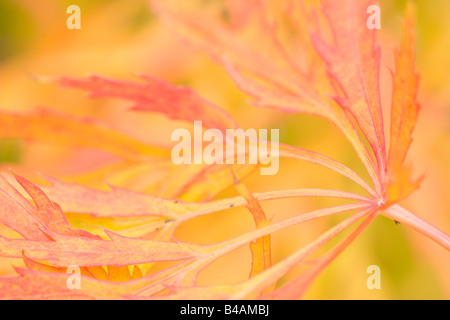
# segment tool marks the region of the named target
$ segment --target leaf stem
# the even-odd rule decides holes
[[[383,215],[394,220],[404,224],[419,232],[428,237],[446,249],[450,251],[450,237],[443,231],[417,216],[413,214],[399,205],[394,204],[383,212]]]

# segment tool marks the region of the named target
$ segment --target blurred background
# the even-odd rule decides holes
[[[21,0],[0,0],[0,109],[15,112],[25,112],[39,106],[46,106],[74,115],[95,117],[111,124],[119,130],[148,143],[169,142],[171,131],[181,125],[160,115],[127,112],[130,103],[111,99],[90,99],[83,92],[36,81],[34,76],[83,76],[95,74],[113,78],[138,81],[136,74],[149,74],[176,84],[189,85],[205,98],[229,112],[243,128],[279,128],[281,142],[320,152],[342,162],[363,175],[361,165],[344,137],[327,121],[307,115],[288,115],[272,110],[255,108],[248,104],[249,97],[238,91],[222,67],[197,50],[175,39],[154,14],[146,0],[49,0],[43,1]],[[450,257],[447,251],[423,236],[384,217],[380,217],[318,277],[306,295],[308,299],[450,299]],[[450,2],[446,0],[418,0],[417,49],[417,69],[421,77],[420,100],[422,107],[408,160],[412,163],[416,174],[426,174],[421,188],[402,203],[405,207],[448,233],[450,229],[450,97],[450,25],[448,21]],[[36,172],[85,183],[97,188],[106,188],[105,181],[122,184],[131,189],[142,190],[152,174],[140,175],[125,183],[119,175],[89,179],[83,178],[102,164],[115,164],[115,159],[109,155],[86,150],[70,150],[42,143],[0,139],[0,165],[3,170],[10,168],[27,177],[38,180]],[[271,178],[255,174],[243,181],[252,192],[289,188],[316,187],[361,192],[356,186],[344,178],[325,169],[299,161],[281,160],[279,173]],[[235,208],[226,214],[216,214],[184,224],[176,233],[176,238],[201,243],[211,243],[254,229],[251,215],[244,209]],[[392,50],[400,44],[402,19],[406,1],[381,0],[382,18],[381,41],[383,48],[382,90],[384,105],[388,107],[391,87],[390,70],[394,68]],[[250,259],[249,250],[245,247],[218,261],[205,271],[199,279],[201,284],[234,283],[248,277]],[[334,217],[287,229],[273,236],[273,261],[277,261],[338,221]],[[263,203],[266,214],[275,221],[337,202],[325,199],[290,199]],[[73,4],[81,7],[81,30],[67,30],[66,25],[66,8]],[[381,290],[368,290],[366,286],[366,267],[377,264],[381,269]],[[0,258],[0,275],[13,275],[11,259]],[[217,197],[233,196],[237,192],[231,187]],[[77,217],[68,217],[74,225],[78,223]],[[205,6],[218,1],[203,0]],[[385,116],[389,116],[389,108],[385,108]]]

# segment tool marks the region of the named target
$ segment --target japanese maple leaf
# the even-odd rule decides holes
[[[357,237],[380,213],[417,230],[450,251],[450,236],[396,204],[419,186],[404,163],[419,110],[417,99],[418,79],[414,69],[413,7],[409,5],[404,25],[402,45],[397,53],[391,114],[390,145],[387,149],[379,86],[380,50],[375,31],[365,28],[367,1],[323,1],[318,7],[306,1],[285,1],[273,10],[274,2],[226,0],[225,4],[230,16],[228,23],[197,12],[176,12],[160,1],[151,2],[159,14],[177,33],[222,63],[239,88],[253,97],[255,106],[272,108],[289,113],[308,113],[328,119],[342,131],[367,171],[370,181],[366,181],[350,168],[324,155],[289,145],[280,145],[280,157],[309,161],[333,170],[360,185],[368,195],[337,190],[315,189],[292,189],[253,193],[241,181],[253,172],[254,167],[245,165],[211,165],[177,171],[165,198],[115,187],[105,191],[46,177],[51,185],[40,187],[19,176],[4,175],[0,180],[1,223],[18,233],[22,239],[0,236],[0,256],[24,259],[25,268],[17,268],[18,277],[0,278],[1,298],[166,299],[289,299],[301,297],[315,277]],[[45,140],[49,142],[102,149],[134,162],[145,163],[151,159],[168,160],[167,150],[160,146],[149,146],[98,122],[40,110],[32,115],[0,113],[0,135],[6,137]],[[113,97],[133,102],[132,111],[161,113],[172,119],[191,122],[202,118],[204,126],[221,130],[239,127],[230,115],[185,87],[178,87],[151,77],[143,77],[144,82],[137,83],[95,76],[85,79],[62,77],[50,79],[62,85],[87,90],[95,97]],[[219,243],[201,245],[179,241],[173,238],[174,231],[186,221],[239,206],[247,207],[255,223],[255,229]],[[271,260],[271,234],[292,226],[324,217],[349,212],[353,214],[275,264]],[[252,262],[249,278],[240,284],[198,287],[198,276],[207,266],[242,246],[250,246]],[[274,222],[266,216],[259,202],[290,197],[330,197],[351,200],[348,204],[319,209]],[[78,214],[85,221],[101,218],[109,219],[116,232],[106,229],[99,235],[71,227],[64,213]],[[82,268],[82,291],[72,292],[66,285],[66,271],[72,264]],[[318,249],[356,224],[357,225],[340,243],[317,258],[310,260]],[[297,32],[288,45],[279,38],[278,28],[282,28],[284,19],[294,24]],[[238,35],[249,29],[255,29],[265,35],[256,48]],[[278,281],[298,265],[306,262],[309,268],[282,286],[277,286]],[[218,200],[210,200],[231,184],[235,187],[240,196]],[[203,202],[177,201],[176,196],[189,190],[200,195]],[[303,48],[302,61],[296,61],[290,49]],[[153,272],[151,268],[157,262],[172,262],[160,271]],[[27,123],[23,130],[17,130],[20,123]],[[134,266],[131,274],[128,266]]]

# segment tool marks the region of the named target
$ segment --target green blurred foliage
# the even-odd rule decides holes
[[[20,142],[16,140],[6,139],[4,140],[0,140],[0,164],[4,163],[8,163],[10,164],[19,162],[21,158],[21,151]]]
[[[382,281],[389,282],[391,289],[389,299],[444,299],[445,296],[438,278],[433,271],[434,267],[426,261],[422,260],[419,255],[415,252],[409,239],[408,234],[412,230],[384,217],[378,217],[367,232],[368,239],[368,246],[370,246],[373,259],[380,268],[382,273]]]
[[[24,51],[27,47],[35,38],[36,33],[35,31],[36,27],[32,18],[30,15],[20,4],[13,0],[0,0],[0,62],[5,59],[12,57]]]

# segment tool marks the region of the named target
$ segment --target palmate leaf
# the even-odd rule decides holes
[[[18,277],[3,278],[0,282],[0,299],[36,299],[43,300],[66,299],[118,299],[131,294],[151,283],[150,279],[143,279],[126,282],[117,283],[109,281],[103,281],[95,279],[82,275],[82,285],[80,290],[70,290],[67,286],[67,274],[63,273],[38,271],[23,269],[16,269],[20,276]]]
[[[247,204],[245,197],[235,197],[201,203],[196,203],[165,199],[145,194],[127,191],[113,187],[112,191],[102,191],[74,184],[64,183],[54,178],[46,177],[48,181],[53,184],[49,187],[42,187],[51,198],[60,204],[64,211],[84,215],[88,215],[100,218],[114,218],[113,224],[123,235],[141,237],[153,232],[163,230],[165,234],[164,239],[169,239],[169,236],[181,223],[216,212],[224,211],[231,208],[236,208]],[[264,201],[287,198],[300,197],[325,197],[338,198],[364,202],[368,204],[373,203],[372,199],[356,194],[343,191],[318,189],[289,189],[257,193],[252,195],[256,201]],[[83,220],[88,223],[87,219]]]
[[[200,97],[191,89],[186,87],[177,87],[158,79],[143,74],[142,79],[146,82],[141,84],[132,82],[119,81],[97,76],[92,76],[87,79],[80,79],[65,77],[53,79],[58,83],[63,86],[83,89],[91,92],[91,97],[106,97],[117,98],[132,101],[134,104],[131,110],[145,112],[158,112],[167,115],[169,118],[192,122],[201,119],[205,127],[223,130],[237,127],[236,123],[226,112]]]
[[[192,259],[196,261],[187,266],[184,271],[170,272],[169,279],[180,273],[189,272],[203,267],[218,257],[232,251],[246,243],[250,242],[292,225],[331,214],[364,207],[373,206],[368,202],[359,204],[349,205],[309,213],[266,226],[249,233],[219,244],[208,246],[200,246],[184,243],[161,242],[123,237],[109,231],[104,230],[111,240],[102,240],[91,235],[83,236],[71,233],[67,235],[60,233],[69,227],[65,224],[63,229],[60,225],[52,226],[53,220],[45,221],[45,215],[38,219],[42,226],[43,232],[50,238],[46,241],[13,239],[0,238],[0,252],[3,256],[12,257],[20,257],[24,252],[30,259],[46,260],[58,268],[72,265],[75,260],[78,266],[121,265],[130,265],[148,262]],[[16,178],[33,197],[38,209],[45,214],[51,214],[57,204],[50,202],[43,192],[33,184],[17,176]],[[243,199],[242,203],[246,203],[248,200]]]
[[[155,106],[153,106],[153,100],[142,95],[147,95],[147,90],[158,90],[151,84],[143,85],[122,81],[113,80],[101,77],[96,77],[85,80],[72,78],[71,79],[63,78],[53,80],[64,85],[87,90],[91,92],[93,96],[99,96],[118,97],[127,99],[146,106],[139,108],[140,111],[153,112],[159,112],[167,115],[172,118],[191,122],[196,119],[207,119],[208,121],[203,121],[203,126],[208,127],[212,124],[219,125],[216,127],[211,127],[223,130],[226,128],[239,128],[237,124],[231,120],[231,116],[223,110],[218,109],[213,105],[204,101],[199,99],[193,92],[188,91],[192,98],[199,107],[192,109],[192,104],[183,104],[178,102],[182,100],[173,101],[169,99],[164,100],[164,97],[159,96]],[[322,165],[335,171],[347,177],[357,183],[370,193],[374,194],[370,186],[354,172],[340,163],[328,157],[303,149],[280,144],[280,157],[299,159]],[[190,166],[181,172],[192,176],[188,179],[193,179],[190,183],[196,180],[202,179],[203,175],[209,173],[210,167]],[[175,180],[180,184],[176,192],[168,192],[167,195],[173,197],[177,197],[180,191],[186,189],[188,178]],[[168,84],[164,83],[165,88],[172,93],[178,90],[182,90]],[[120,90],[112,90],[111,85],[122,87],[126,94],[122,94]],[[225,169],[219,169],[229,176],[229,171],[225,166]],[[228,186],[233,183],[230,175],[229,178],[229,183],[223,186],[223,188]],[[242,172],[242,168],[235,170],[238,175]],[[184,117],[183,114],[189,112],[189,117]],[[160,105],[165,103],[166,108],[161,108]],[[181,91],[182,97],[185,91]],[[244,172],[242,177],[247,176]],[[224,179],[218,179],[220,182]],[[176,175],[180,175],[179,171]],[[205,187],[205,191],[209,188]]]
[[[191,43],[208,53],[214,58],[222,61],[239,88],[256,98],[256,105],[275,108],[288,113],[296,112],[314,114],[324,117],[332,121],[344,134],[351,143],[367,170],[379,195],[382,191],[375,164],[370,154],[357,133],[345,111],[333,104],[329,97],[333,89],[330,85],[323,84],[330,81],[324,71],[319,75],[310,76],[311,74],[323,69],[322,65],[312,64],[311,69],[306,72],[299,71],[292,57],[283,46],[277,34],[277,24],[271,22],[266,11],[267,7],[271,1],[260,1],[257,5],[253,3],[252,11],[256,18],[259,27],[268,37],[254,39],[250,44],[238,38],[233,29],[225,24],[197,12],[176,12],[160,1],[151,2],[171,29]],[[248,77],[243,76],[237,69],[242,69],[258,79],[260,83]],[[287,11],[292,8],[302,9],[293,1],[287,1]],[[346,38],[353,38],[353,31],[347,27]],[[310,86],[311,77],[318,78],[316,86]],[[347,8],[339,8],[339,11],[346,10],[343,14],[351,14]],[[314,24],[315,19],[305,17],[309,23]],[[257,50],[253,49],[255,44],[263,46]],[[283,18],[291,14],[283,11]],[[348,2],[346,7],[356,4]],[[305,9],[299,13],[305,15]],[[308,46],[308,52],[314,49]],[[266,46],[260,44],[268,41]],[[241,2],[241,6],[247,5]]]
[[[2,208],[6,216],[11,216],[26,206],[27,210],[21,214],[24,218],[15,216],[14,224],[9,223],[10,228],[18,232],[23,232],[25,239],[9,239],[0,236],[0,252],[2,256],[19,258],[23,252],[31,259],[46,260],[50,261],[52,265],[60,267],[76,264],[80,266],[122,266],[157,261],[166,261],[191,258],[197,254],[201,255],[201,248],[188,244],[180,244],[124,237],[109,231],[104,231],[111,240],[104,240],[85,231],[71,228],[58,205],[50,200],[38,187],[21,177],[15,177],[35,202],[37,208],[33,207],[15,190],[17,201],[10,205]],[[22,231],[24,222],[36,226],[29,234]],[[1,222],[6,224],[7,220],[2,219]]]
[[[290,145],[280,145],[280,157],[306,161],[331,169],[359,185],[369,195],[361,195],[339,190],[311,189],[291,189],[252,193],[241,181],[255,170],[256,166],[238,165],[187,166],[176,168],[152,188],[152,195],[113,186],[107,192],[45,176],[50,185],[40,187],[19,176],[0,175],[0,222],[20,235],[23,239],[10,238],[0,235],[0,256],[23,259],[27,269],[15,268],[19,276],[0,279],[0,297],[15,299],[253,299],[299,299],[317,275],[351,243],[380,213],[416,229],[450,250],[450,241],[447,234],[410,213],[395,203],[413,190],[418,184],[411,183],[409,173],[403,165],[417,116],[417,79],[413,67],[412,9],[407,12],[402,48],[397,55],[392,111],[390,151],[387,158],[379,92],[380,51],[375,31],[368,31],[361,20],[365,15],[366,2],[346,0],[342,3],[323,1],[323,6],[312,5],[307,1],[285,0],[286,8],[274,0],[244,1],[226,0],[230,21],[224,22],[197,12],[177,12],[161,1],[152,2],[160,16],[184,37],[223,64],[239,88],[253,97],[255,106],[271,107],[287,113],[308,113],[323,117],[335,124],[349,141],[368,173],[372,183],[367,182],[351,169],[329,157]],[[41,140],[73,147],[83,146],[108,151],[124,159],[122,172],[156,170],[149,163],[156,157],[162,166],[170,167],[167,149],[145,144],[117,132],[99,122],[47,111],[26,115],[0,114],[0,136]],[[171,119],[188,121],[202,120],[205,127],[223,129],[239,127],[230,115],[187,88],[174,86],[161,80],[143,75],[144,82],[121,81],[95,76],[87,78],[58,77],[50,79],[64,86],[86,90],[94,97],[120,98],[133,103],[132,111],[162,113]],[[183,222],[214,213],[227,214],[228,208],[247,207],[255,223],[256,229],[217,243],[202,245],[179,241],[172,235]],[[349,217],[272,266],[270,240],[272,234],[312,220],[350,212]],[[209,265],[243,246],[250,246],[252,262],[249,279],[233,285],[198,286],[198,277]],[[346,204],[314,210],[273,223],[267,219],[259,202],[293,197],[330,197],[348,200]],[[109,218],[116,232],[103,228],[103,237],[73,228],[64,214],[69,213],[87,224]],[[83,289],[74,293],[67,288],[66,268],[71,265],[81,266]],[[338,245],[312,262],[307,259],[326,243],[359,222],[358,226]],[[298,28],[290,46],[278,36],[282,26],[281,17],[290,21]],[[306,262],[311,267],[283,286],[277,287],[277,282],[296,266]],[[254,31],[267,34],[258,44],[259,48],[238,35]],[[217,194],[233,184],[241,196],[214,200]],[[296,55],[289,50],[296,46],[302,47],[309,65],[295,60]],[[318,15],[325,16],[333,35],[330,40],[322,24],[313,18]],[[158,262],[172,262],[158,271],[151,269]],[[179,201],[179,195],[202,202]],[[17,130],[21,123],[27,124],[25,130]],[[145,169],[127,168],[128,164]]]
[[[207,119],[202,123],[206,128],[216,124],[218,129],[231,128],[238,128],[238,125],[234,122],[229,114],[200,98],[193,92],[184,88],[180,88],[146,77],[149,82],[142,84],[108,79],[103,77],[92,77],[88,79],[64,78],[54,78],[53,80],[65,86],[69,86],[90,91],[95,97],[118,97],[132,101],[139,105],[139,111],[163,113],[174,119],[187,121],[191,122],[196,119]],[[168,197],[177,197],[184,192],[188,191],[191,186],[203,180],[208,180],[215,178],[218,182],[212,183],[206,182],[201,191],[202,198],[212,198],[220,191],[233,184],[233,180],[227,167],[217,169],[217,166],[187,166],[177,169],[174,174],[175,180],[168,177],[161,182],[157,188],[159,194]],[[83,125],[84,121],[91,122],[93,120],[77,119],[67,136],[78,136],[75,142],[63,140],[65,136],[54,138],[56,132],[60,133],[59,125],[55,126],[48,114],[52,114],[51,110],[42,115],[38,129],[31,134],[30,138],[47,140],[67,145],[94,147],[118,153],[115,149],[108,148],[117,133],[113,132],[107,133],[106,138],[111,134],[111,142],[101,144],[84,139]],[[340,163],[325,156],[303,149],[280,144],[280,157],[298,159],[325,166],[352,180],[364,188],[367,192],[374,194],[371,188],[364,180],[351,170]],[[150,161],[145,156],[163,157],[167,156],[167,150],[139,143],[142,150],[142,155],[131,158],[135,161]],[[244,178],[253,171],[252,167],[237,166],[233,169],[239,178]],[[152,99],[151,92],[159,92],[162,85],[167,96],[158,95],[158,99]],[[15,121],[27,121],[28,115],[14,115]],[[23,132],[15,132],[14,137],[22,137],[29,138],[29,136],[23,136]],[[183,103],[183,98],[188,95],[188,102]],[[171,98],[171,95],[181,95],[177,99]],[[129,144],[138,144],[129,138]],[[213,178],[206,178],[209,174]],[[65,119],[60,117],[59,122]],[[95,135],[99,132],[90,132]],[[78,123],[81,125],[77,131]],[[189,117],[183,115],[189,113]],[[15,131],[8,129],[10,133]],[[212,189],[212,184],[216,189]],[[120,86],[121,90],[116,87]]]
[[[163,217],[173,219],[182,219],[186,221],[187,217],[192,218],[226,209],[231,205],[234,207],[245,206],[247,202],[243,196],[201,203],[193,203],[176,200],[168,200],[145,194],[123,190],[113,187],[112,191],[103,191],[74,184],[63,182],[55,178],[45,177],[52,185],[41,187],[53,200],[59,203],[66,212],[85,214],[101,217]],[[251,194],[258,201],[270,200],[294,197],[332,197],[372,203],[373,199],[361,195],[343,191],[319,189],[288,189],[256,193]]]
[[[14,114],[3,112],[0,113],[0,137],[5,138],[13,138],[24,139],[34,141],[43,141],[70,147],[86,147],[104,150],[129,160],[134,160],[152,156],[160,156],[168,154],[168,150],[162,147],[150,146],[136,140],[118,132],[102,122],[92,118],[81,118],[72,116],[46,108],[41,108],[32,113],[26,114]],[[95,135],[96,139],[92,139]]]
[[[406,157],[409,148],[412,141],[412,135],[417,119],[420,107],[417,98],[419,77],[414,70],[414,35],[412,31],[414,28],[414,7],[409,5],[403,33],[404,34],[400,51],[396,52],[396,73],[394,77],[394,85],[393,100],[391,110],[391,135],[389,153],[389,158],[387,168],[389,175],[390,182],[387,192],[388,199],[392,202],[397,201],[405,197],[418,188],[420,181],[411,181],[410,171],[408,167],[402,166]]]
[[[2,177],[0,175],[0,182],[2,186],[0,199],[2,207],[2,214],[0,218],[0,222],[22,235],[24,238],[37,241],[47,241],[50,239],[49,232],[57,232],[61,234],[70,235],[77,237],[97,238],[86,231],[73,229],[68,223],[59,205],[53,202],[36,186],[22,177],[16,176],[17,180],[20,184],[32,198],[36,206],[36,208],[31,205],[21,194]]]
[[[366,10],[370,3],[366,1],[322,1],[315,5],[308,1],[283,1],[282,19],[288,19],[297,14],[305,18],[307,27],[300,25],[297,31],[300,37],[292,41],[300,41],[315,62],[310,69],[299,70],[293,63],[292,54],[278,36],[282,22],[266,8],[274,7],[274,2],[267,0],[249,6],[258,25],[268,36],[260,41],[249,41],[238,35],[243,34],[248,24],[241,25],[238,34],[233,26],[220,19],[212,19],[197,11],[179,12],[164,1],[152,2],[157,11],[175,33],[223,63],[238,87],[256,99],[256,105],[276,108],[285,112],[297,112],[315,114],[327,118],[340,128],[363,163],[372,181],[374,190],[365,187],[381,206],[391,204],[417,189],[420,181],[411,181],[409,168],[399,166],[403,161],[411,141],[411,136],[417,116],[418,104],[416,100],[417,90],[417,77],[413,70],[413,5],[409,4],[404,31],[404,38],[401,50],[397,58],[397,73],[394,80],[394,96],[392,110],[391,148],[388,161],[385,139],[379,87],[380,57],[380,46],[377,41],[376,31],[365,28]],[[306,29],[311,41],[300,40]],[[266,40],[271,44],[272,50],[262,50]],[[235,7],[228,13],[241,12],[238,4],[233,3]],[[326,98],[334,95],[335,105]],[[363,140],[369,141],[370,151],[365,146]],[[304,85],[315,79],[314,86]],[[240,7],[247,7],[241,2]],[[217,36],[211,37],[212,31]]]
[[[298,264],[315,251],[326,242],[372,211],[374,209],[367,209],[352,216],[329,230],[307,245],[303,247],[271,268],[259,274],[243,283],[235,285],[207,287],[172,287],[172,293],[163,297],[173,299],[186,299],[194,297],[201,299],[241,299],[246,298],[253,299],[259,296],[259,291],[268,286],[271,282],[275,282],[291,269]],[[330,214],[330,212],[318,211],[310,214],[317,217],[317,213],[324,214]],[[139,296],[132,296],[132,298],[139,298]],[[301,287],[296,290],[303,290]],[[367,226],[367,223],[362,225]]]
[[[384,165],[386,161],[384,135],[384,130],[380,98],[379,79],[381,50],[376,41],[376,29],[372,30],[362,27],[366,19],[365,12],[371,3],[367,1],[357,1],[348,0],[339,3],[335,1],[324,1],[323,8],[323,14],[327,17],[333,31],[333,45],[327,44],[322,37],[314,35],[313,40],[318,52],[326,63],[328,71],[345,95],[336,97],[337,102],[352,114],[370,144],[372,150],[376,156],[379,174],[384,174]]]
[[[22,257],[22,251],[32,259],[41,260],[48,260],[52,265],[65,267],[73,265],[75,261],[77,266],[105,266],[109,265],[120,266],[125,266],[151,262],[164,261],[170,261],[188,259],[201,256],[202,252],[201,248],[188,244],[179,244],[168,242],[164,242],[123,237],[108,231],[107,234],[111,240],[99,240],[65,236],[50,232],[49,236],[56,240],[54,241],[44,241],[0,238],[0,252],[2,256],[13,258],[17,258]]]

